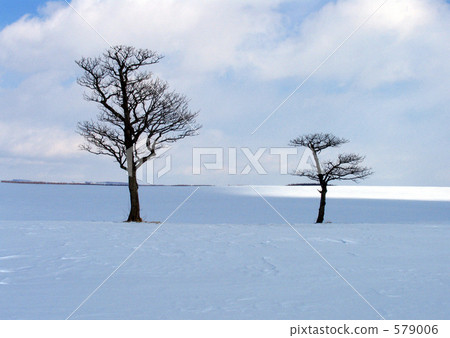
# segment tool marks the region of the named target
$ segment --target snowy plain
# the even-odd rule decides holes
[[[110,186],[41,185],[1,183],[0,191],[0,319],[85,319],[381,319],[450,319],[450,246],[450,188],[362,187],[331,187],[327,205],[326,224],[314,225],[318,202],[318,194],[315,187],[198,187],[143,186],[140,190],[142,214],[147,221],[162,222],[184,201],[165,223],[123,224],[128,212],[127,187]],[[118,270],[90,297],[86,299],[119,266]]]

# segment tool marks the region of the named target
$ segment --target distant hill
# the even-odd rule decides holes
[[[56,182],[38,181],[19,179],[13,179],[11,180],[1,180],[0,182],[3,183],[27,184],[55,185],[81,185],[104,186],[128,186],[128,183],[124,182],[116,182],[112,181],[98,182],[87,181],[83,182]],[[158,184],[146,184],[140,183],[140,186],[144,187],[145,186],[182,186],[180,187],[187,186],[211,186],[213,185],[199,184],[201,185],[181,184],[164,185]]]
[[[14,179],[12,180],[2,180],[1,183],[6,183],[27,184],[41,184],[62,185],[92,185],[113,186],[127,186],[127,183],[123,182],[92,182],[88,181],[82,182],[54,182],[40,181],[36,181],[20,179]]]

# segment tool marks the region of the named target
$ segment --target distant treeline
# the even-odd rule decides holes
[[[2,180],[1,183],[6,183],[27,184],[40,184],[45,185],[43,184],[52,185],[91,185],[112,186],[127,186],[127,183],[121,182],[51,182],[39,181],[23,180],[15,179],[13,180]]]

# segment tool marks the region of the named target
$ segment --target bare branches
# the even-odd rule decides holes
[[[88,143],[81,146],[81,149],[97,155],[105,155],[113,157],[119,164],[122,169],[127,170],[126,163],[126,151],[124,151],[120,133],[116,130],[109,128],[107,125],[90,121],[85,121],[78,124],[78,131],[80,135],[84,136]]]
[[[300,170],[294,173],[295,176],[306,177],[311,180],[319,183],[321,188],[319,191],[321,195],[319,210],[316,223],[321,223],[324,221],[327,187],[330,181],[337,180],[350,180],[355,182],[364,179],[373,174],[370,168],[359,166],[364,161],[364,157],[356,154],[339,154],[337,159],[333,161],[320,162],[318,155],[321,151],[328,148],[337,147],[349,141],[330,134],[317,133],[313,134],[304,135],[290,141],[290,146],[302,146],[310,149],[314,158],[315,164],[315,168],[305,169]]]
[[[185,96],[169,90],[169,85],[141,68],[158,63],[163,57],[154,51],[125,46],[118,46],[110,48],[98,58],[83,58],[76,62],[84,71],[83,76],[78,79],[79,84],[89,90],[84,99],[100,104],[99,122],[83,122],[78,125],[78,132],[85,137],[88,143],[81,148],[92,153],[106,155],[114,157],[123,169],[127,170],[127,150],[131,149],[133,168],[140,166],[156,154],[156,150],[165,143],[174,142],[188,136],[194,136],[201,126],[194,122],[199,112],[191,112],[188,106],[189,101]],[[143,140],[145,147],[136,146]]]
[[[312,134],[304,135],[290,141],[290,145],[295,146],[302,146],[307,147],[312,151],[316,164],[316,168],[305,169],[295,172],[294,175],[304,177],[314,181],[326,184],[331,181],[338,180],[350,180],[355,182],[364,179],[373,174],[371,168],[359,166],[364,161],[365,157],[355,154],[339,154],[337,160],[331,161],[319,162],[317,154],[322,150],[333,147],[337,147],[349,141],[330,134]]]
[[[306,147],[317,153],[327,148],[332,147],[337,147],[344,143],[348,143],[349,141],[343,138],[339,138],[331,134],[325,133],[316,133],[314,134],[309,134],[298,137],[290,141],[289,145],[297,147],[300,146]]]
[[[356,182],[360,180],[364,179],[373,174],[372,170],[367,167],[361,167],[360,164],[364,161],[365,157],[355,154],[339,154],[337,161],[330,161],[326,162],[322,165],[324,173],[324,181],[329,182],[335,180],[350,180]]]
[[[123,107],[123,101],[128,99],[128,96],[139,90],[139,85],[150,79],[152,75],[148,72],[140,71],[136,71],[141,67],[157,63],[163,58],[155,52],[148,50],[125,46],[117,46],[110,49],[100,57],[94,58],[83,58],[75,63],[84,71],[83,76],[78,79],[78,84],[89,89],[89,95],[85,95],[86,100],[98,103],[118,119],[124,120]]]
[[[298,176],[302,177],[305,177],[313,181],[319,182],[319,177],[316,169],[303,169],[292,174]]]

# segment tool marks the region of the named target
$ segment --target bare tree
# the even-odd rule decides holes
[[[96,121],[85,121],[78,124],[78,133],[85,137],[88,142],[80,147],[94,154],[111,156],[117,161],[120,167],[128,172],[128,183],[131,206],[127,222],[141,222],[137,179],[136,172],[140,166],[156,155],[156,151],[166,143],[174,142],[189,136],[193,136],[200,127],[195,121],[198,112],[191,112],[188,106],[188,99],[184,96],[170,90],[167,83],[155,77],[149,72],[142,69],[146,66],[156,64],[161,60],[162,56],[150,50],[124,46],[116,46],[109,49],[99,57],[93,58],[83,58],[75,63],[85,72],[78,80],[78,83],[90,91],[84,95],[86,100],[98,103],[100,111]],[[143,142],[144,147],[136,146]]]
[[[337,137],[331,134],[316,133],[301,136],[290,141],[290,146],[300,146],[309,148],[311,150],[315,164],[311,169],[306,169],[295,172],[294,175],[308,178],[319,183],[321,187],[320,194],[321,192],[320,206],[316,223],[322,223],[324,219],[325,211],[327,188],[329,182],[336,180],[344,181],[349,180],[356,182],[366,178],[373,173],[371,169],[366,167],[361,167],[360,164],[364,161],[364,157],[356,154],[339,154],[337,159],[333,161],[328,161],[320,162],[318,155],[322,150],[333,147],[338,147],[343,144],[350,142],[345,139]]]

